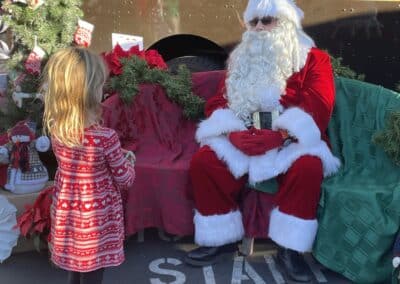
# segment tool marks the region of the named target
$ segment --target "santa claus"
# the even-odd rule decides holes
[[[268,235],[279,247],[277,258],[278,265],[290,279],[303,282],[310,281],[311,276],[305,266],[302,253],[311,250],[318,226],[316,212],[323,178],[336,172],[340,164],[339,160],[333,156],[327,144],[326,130],[333,110],[335,93],[332,69],[329,55],[314,47],[314,42],[303,30],[301,24],[303,13],[292,0],[250,0],[244,14],[247,30],[243,35],[242,41],[232,53],[229,59],[227,76],[221,81],[218,93],[206,103],[206,119],[200,123],[195,136],[202,148],[193,156],[190,169],[196,208],[194,220],[195,228],[195,241],[200,247],[188,253],[186,263],[199,266],[212,264],[227,252],[235,250],[235,243],[243,237],[244,232],[241,213],[237,201],[239,192],[247,182],[256,183],[274,178],[278,181],[279,189],[275,196],[275,207],[271,213]],[[271,114],[273,121],[270,129],[256,129],[254,118],[259,112]]]

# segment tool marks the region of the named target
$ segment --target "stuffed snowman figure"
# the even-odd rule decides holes
[[[20,121],[9,132],[9,143],[3,146],[0,146],[0,163],[7,164],[8,162],[7,177],[7,182],[4,187],[6,189],[17,194],[25,194],[39,191],[44,188],[49,178],[47,170],[39,158],[38,151],[43,152],[47,151],[50,147],[50,141],[48,137],[42,136],[35,140],[35,132],[27,121]]]

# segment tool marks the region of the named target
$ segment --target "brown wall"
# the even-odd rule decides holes
[[[349,64],[354,69],[367,75],[367,80],[393,87],[395,82],[400,81],[400,27],[400,1],[336,0],[297,0],[298,5],[305,11],[304,27],[320,47],[327,49],[333,54],[344,58],[344,63]],[[137,0],[85,0],[83,8],[86,20],[96,25],[93,37],[92,49],[99,52],[111,49],[111,33],[115,32],[140,35],[144,37],[145,49],[164,37],[179,34],[194,34],[208,39],[223,47],[232,47],[239,39],[244,29],[241,24],[241,17],[246,5],[246,0]]]

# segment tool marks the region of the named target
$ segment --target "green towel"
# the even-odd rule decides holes
[[[319,227],[313,251],[314,256],[325,266],[340,273],[356,283],[390,283],[392,275],[392,249],[395,238],[400,225],[400,168],[395,165],[380,148],[371,142],[373,134],[385,127],[386,120],[392,111],[400,109],[400,94],[394,92],[375,85],[348,79],[336,78],[336,103],[333,116],[328,131],[333,153],[342,160],[342,166],[339,172],[334,176],[324,180],[319,209]]]

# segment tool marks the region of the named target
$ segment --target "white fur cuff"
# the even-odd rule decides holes
[[[194,218],[195,232],[195,243],[201,246],[220,246],[231,243],[235,242],[242,239],[244,235],[244,231],[241,212],[237,210],[226,214],[205,216],[200,214],[196,209]]]
[[[269,237],[280,246],[294,250],[300,252],[308,252],[312,250],[313,243],[317,232],[318,224],[316,219],[311,220],[307,220],[283,213],[276,207],[271,213],[270,221],[269,226]]]
[[[234,146],[233,146],[229,140],[226,136],[221,135],[221,136],[209,138],[204,140],[202,144],[209,145],[211,149],[215,152],[219,160],[225,162],[233,176],[237,179],[247,173],[249,169],[249,157],[243,153]]]
[[[283,112],[273,123],[273,130],[281,129],[288,130],[289,134],[293,136],[297,139],[299,144],[307,145],[308,146],[312,146],[320,142],[321,138],[321,134],[319,129],[312,117],[307,113],[299,108],[295,107],[294,108],[290,108]]]
[[[219,136],[219,135],[228,133],[234,131],[246,130],[244,122],[235,115],[232,110],[228,109],[219,109],[214,111],[210,117],[200,123],[198,128],[196,132],[196,140],[200,143],[205,139],[211,137]]]

